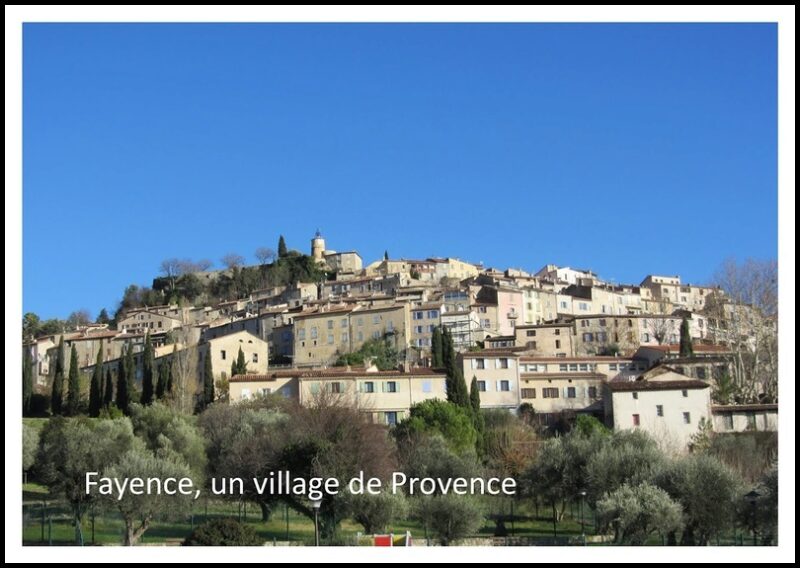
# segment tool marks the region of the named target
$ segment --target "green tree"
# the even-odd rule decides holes
[[[484,517],[478,501],[472,497],[449,494],[418,498],[415,503],[415,516],[421,520],[437,539],[442,546],[448,546],[458,540],[474,534],[483,523]]]
[[[100,311],[96,320],[96,323],[101,324],[108,324],[112,321],[111,320],[107,311],[104,307]]]
[[[394,494],[390,492],[382,492],[375,495],[366,492],[361,494],[354,494],[346,493],[347,506],[351,513],[353,519],[364,528],[365,534],[375,534],[384,533],[393,521],[404,518],[407,511],[407,502],[402,493]]]
[[[164,398],[168,391],[167,388],[169,382],[170,368],[169,360],[165,357],[161,357],[158,369],[158,379],[156,387],[156,399],[160,400]]]
[[[129,389],[130,383],[128,376],[129,368],[127,362],[127,353],[132,351],[134,346],[130,345],[123,349],[123,353],[118,362],[117,375],[116,398],[115,400],[117,408],[124,413],[128,414],[129,407],[131,402]]]
[[[98,417],[103,405],[103,395],[102,391],[103,383],[103,365],[102,342],[98,351],[91,379],[89,398],[89,416],[94,417]]]
[[[241,523],[235,519],[229,518],[222,518],[208,521],[197,527],[183,542],[183,546],[263,546],[263,539],[259,537],[255,530],[252,526]]]
[[[688,319],[684,317],[680,327],[680,340],[679,353],[681,357],[692,357],[694,356],[691,336]]]
[[[409,417],[398,424],[394,431],[395,438],[402,444],[423,434],[431,434],[438,433],[442,435],[449,445],[456,453],[461,454],[474,452],[477,440],[477,434],[470,410],[452,403],[436,399],[429,399],[411,407]]]
[[[351,365],[365,365],[369,360],[380,370],[392,370],[397,369],[400,355],[389,336],[385,336],[384,338],[372,339],[367,340],[357,351],[339,356],[335,363],[336,366]]]
[[[31,407],[31,402],[33,394],[33,361],[30,349],[26,345],[23,349],[23,363],[22,392],[23,414],[25,416],[30,415]]]
[[[214,402],[215,391],[214,388],[214,381],[211,357],[211,349],[209,348],[206,352],[204,357],[203,384],[203,395],[202,406],[204,408]],[[240,352],[243,361],[245,359],[240,347]]]
[[[679,529],[682,521],[681,506],[672,500],[666,492],[655,486],[646,483],[635,486],[625,484],[603,498],[597,505],[598,520],[603,530],[614,529],[614,543],[630,545],[644,545],[650,536],[656,534],[666,535]]]
[[[284,258],[287,256],[288,252],[287,246],[283,235],[280,235],[278,245],[278,258]]]
[[[60,415],[63,411],[63,402],[64,376],[65,360],[64,341],[63,336],[60,339],[56,357],[52,387],[51,406],[51,411],[53,415]]]
[[[163,495],[145,492],[138,494],[128,491],[121,499],[111,498],[107,500],[120,511],[124,524],[123,544],[127,546],[135,545],[150,527],[154,518],[158,516],[173,518],[179,518],[190,510],[194,495]],[[163,479],[172,478],[191,478],[192,473],[188,466],[180,461],[176,462],[141,449],[133,449],[122,456],[117,464],[112,465],[105,473],[109,477],[120,479],[149,478]]]
[[[23,472],[27,473],[32,469],[35,464],[39,442],[39,430],[33,427],[26,422],[23,422],[22,456],[22,462]]]
[[[442,332],[440,326],[435,326],[432,335],[432,360],[431,364],[433,368],[441,368],[444,366],[443,353],[443,347]]]
[[[384,260],[387,261],[389,260],[389,255],[388,250],[385,250],[384,256]]]
[[[246,360],[242,348],[240,347],[237,355],[237,359],[232,363],[231,370],[231,377],[238,375],[243,375],[248,373]],[[213,389],[213,382],[212,384],[212,391]],[[213,392],[212,397],[213,399]]]
[[[473,376],[470,386],[469,398],[470,400],[470,405],[474,414],[477,416],[480,414],[480,393],[477,378],[476,376]]]
[[[152,342],[148,332],[145,338],[145,344],[143,354],[142,394],[141,397],[141,403],[145,405],[152,404],[154,397],[154,374],[155,370],[154,353]]]
[[[40,332],[41,321],[38,315],[32,312],[28,312],[24,314],[22,328],[23,341],[36,338]]]
[[[443,343],[444,363],[447,377],[446,380],[447,400],[465,408],[470,408],[470,398],[461,367],[458,362],[451,334],[446,328],[443,334]]]
[[[162,403],[156,403],[146,406],[135,404],[131,404],[131,420],[136,436],[144,442],[146,448],[158,456],[167,458],[172,461],[186,464],[192,471],[195,479],[200,480],[207,464],[207,459],[205,449],[205,441],[201,434],[195,417],[177,412]]]
[[[90,420],[84,417],[70,418],[56,417],[47,422],[42,431],[35,469],[39,480],[47,486],[52,496],[63,496],[71,507],[76,539],[76,543],[82,544],[81,521],[89,506],[96,501],[96,494],[86,492],[86,472],[102,472],[117,461],[121,455],[134,447],[136,443],[131,423],[127,418],[115,420]]]
[[[78,414],[80,406],[80,382],[79,378],[80,374],[77,350],[74,343],[71,348],[69,376],[68,401],[67,411],[70,416],[74,416]]]
[[[712,398],[715,403],[721,405],[727,405],[734,404],[739,393],[739,389],[728,372],[726,371],[717,376],[715,382],[712,393]]]
[[[735,512],[735,501],[744,493],[742,480],[717,459],[710,455],[695,454],[669,462],[654,476],[654,483],[666,492],[683,507],[685,522],[681,541],[682,545],[707,545],[712,539],[730,526]]]
[[[103,405],[106,409],[110,407],[114,400],[114,392],[113,379],[112,374],[110,368],[106,369],[105,386],[103,392]]]

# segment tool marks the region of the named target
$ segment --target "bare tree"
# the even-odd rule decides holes
[[[735,384],[740,393],[739,398],[745,401],[777,401],[777,329],[778,325],[777,260],[764,261],[749,259],[740,264],[729,258],[714,274],[712,284],[721,289],[707,303],[706,311],[713,336],[716,340],[729,346],[733,353],[732,373]]]
[[[213,262],[208,259],[201,259],[195,263],[199,272],[205,272],[209,270],[213,266]]]
[[[176,342],[172,353],[171,362],[172,382],[171,405],[181,413],[190,414],[194,411],[196,395],[200,387],[200,377],[199,354],[197,339],[192,333],[192,327],[188,323],[185,313],[181,312],[182,327],[172,330],[172,335]]]
[[[274,250],[268,247],[260,247],[255,250],[255,255],[261,265],[265,265],[269,263],[274,261],[276,254]]]
[[[176,279],[180,276],[182,272],[183,261],[177,258],[169,258],[162,261],[159,267],[160,271],[169,279],[171,292],[174,292]]]
[[[78,310],[74,311],[68,316],[67,321],[67,328],[74,330],[81,326],[86,325],[92,321],[91,315],[88,309],[83,308]]]
[[[230,270],[233,270],[242,266],[245,264],[245,258],[239,254],[233,253],[229,253],[221,258],[221,261],[226,268]]]

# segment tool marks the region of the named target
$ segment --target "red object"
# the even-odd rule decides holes
[[[393,540],[392,535],[375,535],[374,538],[374,543],[373,541],[374,546],[382,546],[389,547],[393,546]]]

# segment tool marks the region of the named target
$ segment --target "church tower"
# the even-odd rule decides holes
[[[324,262],[325,241],[321,234],[319,230],[317,230],[314,237],[311,241],[311,255],[316,261],[320,262]]]

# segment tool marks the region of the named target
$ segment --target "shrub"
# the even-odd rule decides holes
[[[212,520],[197,527],[183,542],[183,546],[259,546],[263,544],[252,527],[241,523],[234,519],[224,518]]]

